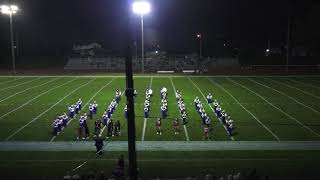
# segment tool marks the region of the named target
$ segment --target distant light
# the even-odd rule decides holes
[[[10,6],[11,10],[16,11],[18,11],[18,7],[16,5],[12,5]]]
[[[224,43],[224,47],[226,47],[226,43]]]
[[[9,10],[10,9],[9,6],[5,5],[1,5],[0,9],[1,7],[1,10]]]
[[[201,34],[197,34],[197,37],[200,38],[201,38]]]
[[[270,49],[266,49],[267,54],[269,51],[270,53]]]
[[[18,6],[14,5],[9,5],[11,6],[6,5],[2,5],[0,6],[1,12],[1,13],[6,14],[13,14],[17,13],[18,9],[19,10]]]
[[[158,51],[156,49],[155,53],[158,54]]]
[[[1,13],[5,14],[9,14],[10,12],[10,7],[6,5],[2,5],[0,8],[1,8]]]
[[[141,15],[148,14],[151,10],[151,6],[149,2],[145,1],[137,1],[132,4],[132,9],[134,13]]]

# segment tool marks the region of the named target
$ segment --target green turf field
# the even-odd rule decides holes
[[[202,101],[214,127],[210,134],[210,143],[218,142],[245,141],[255,142],[268,141],[279,143],[283,141],[311,142],[320,140],[320,76],[247,76],[155,76],[136,76],[133,81],[138,94],[135,100],[136,141],[167,142],[176,141],[189,143],[203,141],[203,127],[201,119],[194,106],[194,99],[197,95]],[[56,137],[52,137],[52,129],[51,125],[56,116],[67,112],[67,107],[82,98],[83,111],[88,112],[88,106],[91,101],[98,101],[98,112],[94,119],[101,118],[104,110],[114,97],[116,89],[125,91],[125,78],[121,76],[9,76],[0,76],[0,141],[5,142],[21,142],[48,141],[57,142],[76,141],[79,116],[68,122],[68,126]],[[228,151],[222,147],[221,151],[190,152],[184,153],[183,149],[177,152],[140,152],[138,159],[147,161],[139,162],[142,176],[149,177],[158,177],[155,173],[156,165],[168,172],[168,176],[163,175],[160,177],[182,177],[186,169],[190,169],[189,174],[195,176],[208,172],[220,174],[227,173],[234,170],[257,167],[263,175],[270,173],[277,179],[283,179],[287,172],[293,172],[303,169],[303,174],[309,174],[314,164],[313,158],[320,159],[319,151]],[[75,153],[51,152],[8,152],[2,151],[0,155],[3,162],[1,169],[10,173],[16,168],[21,171],[25,167],[24,163],[30,163],[31,167],[36,168],[45,164],[50,168],[61,165],[59,176],[86,158],[98,158],[88,152],[79,152],[75,149]],[[213,106],[206,103],[206,97],[208,93],[212,93],[222,107],[234,120],[234,132],[232,137],[228,136],[224,126],[217,119],[212,111]],[[175,98],[174,90],[180,90],[186,106],[188,123],[185,127],[181,126],[179,135],[174,135],[173,120],[180,116]],[[161,100],[159,92],[161,87],[166,87],[168,91],[168,117],[162,123],[163,132],[161,136],[156,134],[155,124],[156,118],[161,116],[160,106]],[[113,142],[127,141],[127,123],[124,117],[125,96],[123,96],[112,118],[121,122],[121,137],[111,137]],[[145,90],[150,87],[153,89],[153,93],[149,118],[143,119],[143,111],[145,96]],[[91,161],[86,168],[89,170],[104,163],[111,165],[114,161]],[[91,135],[89,140],[78,140],[78,142],[85,141],[92,141],[94,129],[93,120],[87,120]],[[249,158],[249,161],[228,160],[224,161],[225,154],[242,159]],[[47,163],[46,160],[51,159],[72,159],[73,161]],[[182,160],[189,159],[197,159],[193,168]],[[105,158],[116,157],[121,152],[108,152]],[[178,159],[176,163],[169,163],[162,159],[169,159],[173,157]],[[18,165],[14,162],[25,159],[34,161],[23,162]],[[175,174],[170,172],[170,168],[180,167]],[[255,154],[262,160],[250,159]],[[277,160],[280,156],[285,158],[288,153],[287,160]],[[101,133],[103,137],[107,135],[106,128]],[[34,173],[36,177],[40,177],[41,173]],[[267,170],[263,168],[263,164],[267,166]],[[275,163],[280,163],[272,169]],[[293,173],[293,177],[300,177]]]
[[[142,179],[159,178],[181,178],[189,176],[199,179],[203,179],[206,174],[210,173],[219,177],[236,172],[249,172],[256,167],[259,176],[264,176],[268,175],[271,179],[314,179],[318,173],[319,152],[311,151],[228,151],[196,152],[169,152],[165,153],[157,152],[138,152],[138,160],[139,174]],[[46,176],[49,179],[61,179],[68,172],[75,174],[83,174],[91,171],[95,173],[102,171],[110,175],[117,161],[118,156],[124,153],[126,157],[126,152],[105,153],[101,156],[97,156],[93,153],[75,152],[27,152],[23,153],[17,152],[4,152],[0,154],[0,167],[2,177],[15,177],[14,179],[41,179]],[[84,162],[88,162],[83,166],[74,172],[71,171]]]
[[[193,105],[194,98],[198,96],[205,105],[205,109],[211,119],[214,129],[210,134],[211,141],[266,141],[312,141],[320,139],[320,107],[320,77],[174,77],[160,77],[138,77],[134,78],[135,88],[139,93],[135,100],[135,105],[137,140],[154,141],[202,141],[203,129],[200,117]],[[69,141],[76,140],[79,115],[73,120],[69,120],[69,125],[53,140],[51,133],[51,124],[55,117],[67,111],[68,105],[76,102],[80,96],[83,101],[83,111],[88,111],[88,103],[94,100],[99,104],[98,112],[94,119],[101,118],[104,110],[114,97],[116,88],[123,91],[125,87],[125,77],[117,77],[0,77],[0,124],[0,139],[14,141]],[[222,107],[234,120],[234,135],[229,138],[224,127],[216,118],[211,107],[206,102],[205,97],[209,92],[213,93],[215,99],[217,99]],[[181,91],[186,105],[188,123],[185,128],[181,126],[179,135],[174,135],[173,128],[173,119],[180,116],[174,94],[174,89]],[[164,86],[168,88],[168,118],[163,121],[163,136],[155,135],[155,119],[161,116],[159,89]],[[113,120],[120,120],[122,127],[122,136],[113,138],[114,141],[127,139],[126,121],[124,115],[125,97],[123,97],[113,116]],[[144,120],[143,115],[144,92],[147,87],[152,87],[154,94],[151,99],[151,105],[150,118]],[[93,121],[87,120],[92,134],[94,126]],[[106,134],[105,130],[102,134]]]

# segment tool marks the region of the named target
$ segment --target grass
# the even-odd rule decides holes
[[[248,140],[252,141],[269,140],[273,141],[280,140],[319,140],[320,126],[319,118],[320,114],[320,93],[319,89],[320,85],[319,77],[190,77],[135,77],[135,86],[139,94],[135,100],[135,105],[137,140],[141,140],[142,136],[144,120],[143,115],[144,91],[150,86],[154,91],[151,101],[150,117],[146,121],[144,140],[150,140],[169,141],[173,140],[186,141],[188,136],[190,141],[202,140],[203,129],[200,117],[193,106],[193,101],[196,95],[204,102],[205,108],[211,119],[214,129],[211,133],[211,140],[218,141],[227,141],[231,140],[220,122],[216,118],[210,106],[206,103],[205,96],[210,92],[214,94],[214,98],[218,100],[222,107],[235,121],[234,139],[238,141]],[[114,97],[116,88],[124,92],[125,86],[125,77],[84,77],[80,78],[74,77],[23,77],[14,81],[15,77],[0,77],[0,84],[0,118],[0,139],[5,140],[10,136],[9,140],[30,141],[48,141],[52,138],[51,133],[51,122],[58,115],[67,111],[67,107],[81,97],[83,101],[84,111],[88,111],[89,100],[98,102],[99,106],[98,112],[94,119],[101,118],[104,109]],[[185,129],[181,126],[179,135],[173,135],[173,121],[179,114],[174,94],[174,88],[181,91],[187,107],[187,118],[189,122]],[[155,134],[155,119],[161,115],[159,89],[164,86],[168,88],[168,118],[163,121],[163,136]],[[122,127],[122,136],[113,140],[126,140],[127,128],[123,109],[126,102],[124,96],[113,116],[113,120],[120,120]],[[54,141],[73,141],[77,135],[76,130],[78,126],[78,116],[68,126]],[[93,132],[93,120],[89,120],[89,129]]]
[[[144,125],[143,111],[144,95],[146,88],[151,87],[154,93],[151,99],[151,105],[150,118],[146,119],[146,124],[144,136],[144,141],[187,141],[187,137],[192,141],[201,141],[203,133],[202,123],[199,115],[194,108],[193,101],[197,95],[204,104],[206,111],[210,117],[214,128],[210,135],[212,141],[232,141],[223,126],[216,118],[210,107],[206,102],[205,97],[209,92],[218,100],[222,107],[233,118],[235,128],[233,137],[235,141],[320,141],[320,76],[256,77],[233,76],[227,77],[220,76],[212,77],[142,76],[134,78],[135,88],[138,92],[135,102],[136,141],[142,141]],[[124,91],[125,87],[125,78],[121,76],[80,77],[72,76],[12,77],[0,76],[0,140],[19,141],[75,141],[77,136],[78,117],[71,121],[67,127],[53,140],[51,133],[51,124],[55,117],[67,111],[67,107],[82,97],[84,111],[88,111],[88,103],[95,100],[99,105],[97,114],[94,119],[101,118],[104,110],[114,97],[116,89]],[[262,176],[269,174],[277,179],[297,179],[304,176],[313,177],[316,171],[314,163],[320,158],[318,151],[229,151],[223,152],[216,151],[212,152],[138,152],[140,171],[143,177],[157,177],[157,169],[161,169],[163,177],[179,177],[187,175],[194,176],[203,175],[208,172],[222,175],[233,170],[239,171],[256,167]],[[115,162],[107,159],[115,159],[121,152],[111,152],[98,158],[90,152],[0,152],[0,169],[6,175],[22,172],[38,179],[43,175],[51,175],[55,177],[61,177],[67,170],[76,166],[83,159],[101,159],[89,161],[84,170],[104,170],[109,173]],[[174,94],[174,89],[181,91],[186,105],[188,123],[185,129],[181,126],[179,135],[174,135],[173,120],[180,116]],[[164,85],[168,90],[168,117],[163,122],[163,135],[157,135],[155,129],[155,119],[161,116],[160,105],[161,101],[159,91]],[[122,127],[122,135],[118,137],[112,137],[112,141],[127,141],[127,123],[124,117],[125,96],[123,96],[113,116],[113,120],[120,120]],[[44,161],[49,159],[70,159],[76,161],[57,161],[48,163]],[[94,128],[93,119],[88,121],[92,141],[92,135]],[[22,159],[35,160],[26,162],[15,162]],[[173,158],[177,161],[166,161]],[[106,129],[102,134],[106,136]],[[54,173],[50,170],[55,168]]]
[[[315,179],[317,172],[317,165],[320,155],[318,151],[217,151],[213,152],[167,152],[166,154],[159,152],[140,152],[137,154],[138,158],[138,164],[140,175],[143,179],[147,179],[159,177],[164,178],[168,177],[175,178],[191,176],[202,180],[204,176],[209,173],[220,176],[237,172],[249,172],[254,169],[257,169],[257,173],[261,176],[268,176],[272,179]],[[50,179],[61,179],[68,171],[72,174],[84,174],[91,171],[95,173],[103,171],[108,175],[110,175],[115,165],[120,154],[124,154],[126,159],[126,152],[121,152],[105,153],[101,156],[97,156],[90,152],[18,152],[2,152],[0,155],[0,171],[3,177],[12,177],[15,179],[24,179],[26,176],[29,179],[42,179],[44,176]],[[73,172],[71,170],[78,166],[87,161],[85,165]],[[128,166],[127,161],[125,166]]]

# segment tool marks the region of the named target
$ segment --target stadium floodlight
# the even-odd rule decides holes
[[[18,6],[14,5],[9,5],[11,6],[7,5],[2,5],[0,6],[1,10],[1,13],[9,15],[16,14],[19,9]]]
[[[203,34],[199,33],[196,35],[199,40],[199,57],[201,60],[202,56],[202,35]]]
[[[149,2],[145,1],[137,1],[132,4],[132,9],[134,13],[138,14],[144,16],[142,15],[148,14],[151,10],[151,6]]]
[[[142,59],[141,57],[142,72],[144,72],[144,26],[143,16],[151,11],[151,6],[149,2],[147,1],[141,0],[143,1],[137,1],[132,4],[132,11],[136,14],[140,15],[141,19],[141,33],[142,53],[141,51]]]
[[[11,42],[12,58],[12,63],[13,71],[14,75],[16,73],[15,66],[15,54],[14,50],[13,33],[13,23],[12,18],[13,14],[16,14],[19,10],[18,6],[14,5],[1,5],[0,8],[0,10],[2,14],[9,15],[10,19],[10,26],[11,38]]]

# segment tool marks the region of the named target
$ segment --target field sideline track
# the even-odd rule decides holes
[[[171,78],[188,77],[197,78],[197,77],[201,78],[208,77],[320,77],[320,75],[211,75],[201,76],[195,75],[195,76],[187,74],[185,75],[173,75],[167,74],[163,75],[159,74],[160,75],[151,74],[153,75],[136,75],[132,77],[137,78],[148,78],[152,77],[154,78],[173,77]],[[17,77],[21,78],[28,77],[71,77],[88,78],[92,78],[119,77],[127,77],[123,75],[91,75],[93,76],[87,75],[69,75],[71,76],[65,75],[62,76],[58,75],[36,75],[18,76],[20,75],[14,76],[1,76],[0,74],[0,77]]]
[[[316,141],[283,141],[279,142],[271,141],[218,141],[214,142],[210,141],[205,142],[201,141],[188,141],[190,142],[182,141],[136,141],[138,151],[204,151],[208,151],[235,150],[320,150],[320,142]],[[0,151],[94,151],[95,149],[93,141],[72,141],[50,142],[30,142],[16,141],[14,142],[0,142]],[[105,151],[127,151],[128,146],[127,142],[123,141],[112,141],[106,143]]]
[[[290,158],[216,158],[196,159],[192,158],[188,159],[172,158],[163,159],[165,158],[157,158],[153,159],[137,159],[138,162],[174,162],[178,161],[183,162],[200,162],[200,163],[204,162],[225,161],[292,161],[292,159]],[[86,159],[82,158],[80,159],[17,159],[11,160],[13,159],[7,160],[0,160],[0,162],[17,162],[26,163],[24,162],[33,163],[48,163],[53,162],[51,163],[60,162],[58,163],[65,162],[81,162],[85,161],[86,162],[91,161],[95,162],[102,161],[110,161],[115,162],[119,159],[109,158],[90,159]],[[303,162],[303,159],[296,158],[293,160],[297,161],[302,160]],[[128,163],[128,159],[124,161]]]

